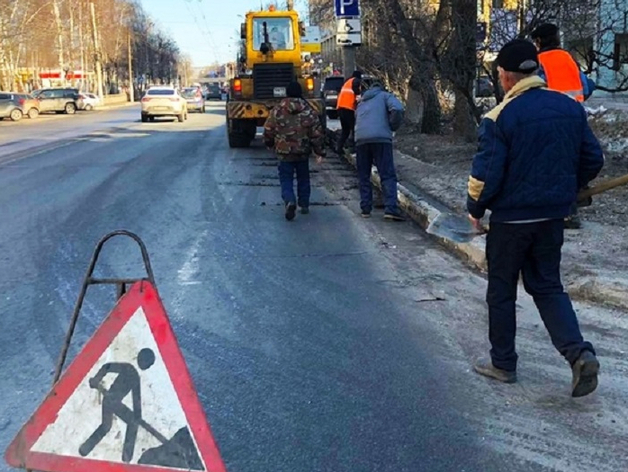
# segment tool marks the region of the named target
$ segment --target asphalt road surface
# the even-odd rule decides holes
[[[313,168],[312,213],[285,222],[273,156],[257,141],[251,149],[228,149],[222,104],[211,104],[205,115],[191,114],[187,122],[140,123],[137,107],[0,124],[0,316],[0,449],[4,449],[48,391],[67,325],[95,243],[108,231],[125,228],[140,235],[148,247],[156,281],[229,472],[390,471],[625,471],[628,447],[625,373],[628,367],[618,350],[627,333],[625,325],[612,324],[619,314],[579,304],[586,335],[598,346],[605,371],[599,393],[577,402],[569,397],[570,369],[554,351],[529,299],[522,299],[518,347],[521,355],[520,382],[513,386],[497,384],[470,373],[472,359],[487,352],[483,278],[427,240],[413,223],[384,223],[380,210],[369,221],[359,218],[355,171],[334,157]],[[73,357],[113,306],[114,290],[110,287],[90,287],[69,356]],[[113,240],[104,251],[96,273],[109,277],[143,276],[140,252],[127,240]]]

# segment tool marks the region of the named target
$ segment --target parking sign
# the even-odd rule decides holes
[[[357,17],[360,15],[359,10],[359,5],[358,0],[335,0],[335,11],[336,17]]]

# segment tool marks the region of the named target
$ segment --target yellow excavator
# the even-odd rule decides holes
[[[229,145],[233,148],[248,147],[255,137],[257,127],[264,125],[271,109],[279,103],[286,95],[287,85],[296,80],[301,84],[305,98],[313,109],[318,113],[324,126],[326,117],[324,103],[317,88],[313,77],[307,73],[302,61],[301,38],[306,30],[289,1],[286,10],[278,10],[273,5],[266,10],[250,12],[246,14],[245,21],[241,26],[241,49],[238,59],[236,75],[231,81],[226,106],[227,129]]]

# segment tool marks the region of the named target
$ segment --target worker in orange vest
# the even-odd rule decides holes
[[[357,104],[357,96],[359,95],[361,87],[361,79],[362,75],[361,71],[356,70],[348,80],[344,83],[337,100],[337,110],[342,130],[336,150],[339,156],[343,154],[345,144],[349,137],[354,132],[355,122],[355,112]]]
[[[530,35],[538,50],[538,56],[540,64],[539,74],[547,83],[549,89],[562,92],[570,96],[579,102],[584,102],[591,94],[595,88],[594,82],[587,78],[569,52],[561,48],[559,33],[559,29],[556,25],[549,23],[544,23],[535,28]]]
[[[584,75],[570,53],[561,48],[559,33],[559,29],[556,25],[549,23],[544,23],[535,28],[530,35],[538,50],[538,58],[540,63],[539,74],[547,83],[549,89],[565,93],[580,103],[584,102],[591,94],[595,88],[595,83]],[[578,229],[582,227],[576,203],[571,207],[571,215],[565,219],[565,227],[569,229]]]

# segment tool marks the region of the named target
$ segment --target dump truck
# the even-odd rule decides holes
[[[238,59],[235,77],[230,80],[226,109],[227,129],[229,146],[233,148],[248,147],[256,136],[256,127],[263,126],[271,110],[285,97],[288,85],[293,81],[298,81],[302,86],[304,97],[321,118],[321,123],[325,125],[325,107],[314,78],[306,73],[302,60],[301,38],[305,29],[296,12],[289,3],[285,10],[278,10],[272,6],[266,10],[248,12],[241,26],[241,49]]]

